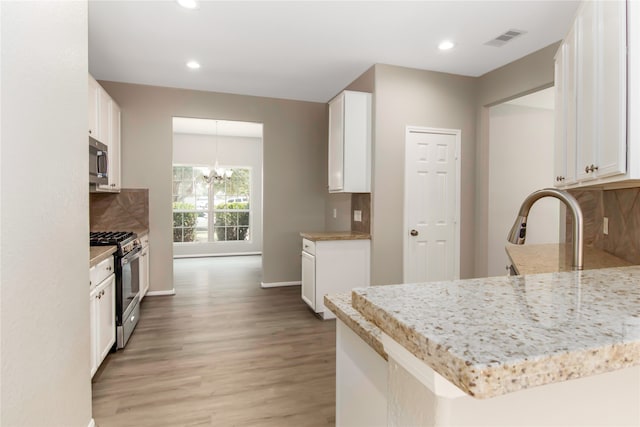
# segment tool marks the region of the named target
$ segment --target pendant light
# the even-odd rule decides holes
[[[215,182],[221,182],[225,180],[230,178],[232,174],[232,170],[228,169],[220,168],[218,160],[218,119],[215,122],[215,160],[213,170],[209,170],[209,175],[203,177],[204,181],[208,184]]]

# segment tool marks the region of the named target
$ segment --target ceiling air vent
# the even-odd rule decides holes
[[[485,43],[485,45],[496,47],[501,47],[515,38],[522,35],[526,33],[526,31],[518,30],[514,29],[510,29],[496,38]]]

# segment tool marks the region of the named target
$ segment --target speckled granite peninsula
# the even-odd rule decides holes
[[[339,293],[341,294],[325,295],[324,300],[325,306],[330,310],[343,322],[347,325],[364,341],[382,357],[387,361],[388,357],[381,340],[381,330],[362,316],[359,312],[354,309],[352,305],[352,297],[351,293]]]
[[[352,304],[358,312],[435,371],[470,395],[479,398],[488,398],[533,387],[640,365],[640,266],[595,270],[416,284],[381,286],[353,289]]]
[[[546,273],[573,270],[572,261],[572,246],[565,244],[545,244],[519,245],[507,244],[505,248],[507,254],[511,262],[517,273],[521,275]],[[631,263],[602,250],[589,246],[584,246],[584,270],[631,266]]]

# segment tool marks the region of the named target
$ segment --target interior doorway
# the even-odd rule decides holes
[[[516,217],[522,201],[533,191],[554,186],[554,87],[545,89],[495,106],[490,108],[489,141],[488,261],[487,271],[489,276],[506,275],[506,266],[510,264],[505,249],[507,242],[507,235]],[[560,205],[556,199],[546,198],[539,201],[532,209],[528,221],[531,225],[527,233],[527,243],[558,243],[560,238]]]
[[[262,123],[221,120],[173,117],[173,157],[172,190],[173,224],[173,258],[242,255],[260,255],[262,251],[262,173],[263,154]]]

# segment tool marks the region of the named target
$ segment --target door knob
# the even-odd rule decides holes
[[[410,235],[416,237],[414,236],[418,236],[418,234],[419,234],[417,230],[413,229],[410,231]]]

